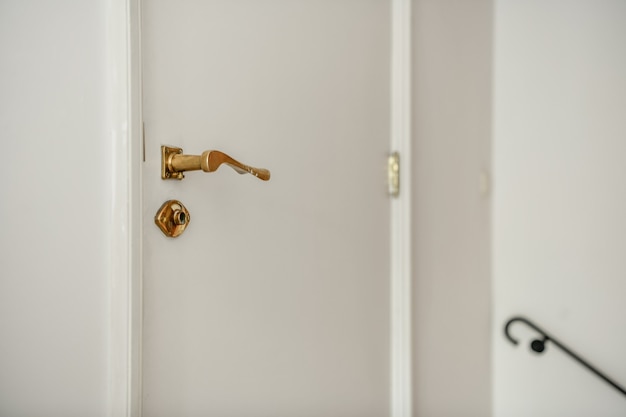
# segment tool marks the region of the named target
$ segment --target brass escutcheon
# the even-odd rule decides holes
[[[167,237],[176,237],[182,234],[190,221],[190,215],[188,210],[180,201],[174,200],[169,200],[164,203],[157,212],[155,216],[155,223]]]

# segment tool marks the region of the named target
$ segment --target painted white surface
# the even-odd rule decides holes
[[[623,301],[625,232],[624,159],[625,59],[621,41],[626,38],[623,2],[527,2],[497,1],[495,21],[495,150],[496,192],[494,198],[494,412],[496,416],[624,415],[623,398],[554,349],[538,359],[522,347],[515,349],[502,339],[501,326],[511,314],[526,313],[624,384],[626,380]],[[0,3],[0,139],[11,146],[0,170],[0,216],[21,221],[7,221],[0,237],[0,415],[105,415],[108,407],[108,289],[112,169],[108,100],[106,2],[63,1],[49,3],[38,1],[5,1]],[[490,101],[484,98],[489,71],[487,52],[487,10],[452,2],[415,2],[416,36],[416,113],[415,177],[416,283],[416,409],[424,415],[438,413],[487,415],[489,351],[485,350],[488,289],[483,280],[486,275],[485,204],[476,194],[477,177],[489,160],[482,140]],[[514,329],[526,342],[530,336],[521,327]],[[475,271],[470,280],[463,270]],[[432,35],[442,30],[438,43]],[[476,143],[459,139],[471,136]]]
[[[413,3],[414,48],[413,87],[414,100],[413,201],[415,341],[414,350],[414,407],[416,416],[425,417],[485,417],[491,414],[490,345],[490,200],[481,186],[490,164],[491,94],[491,25],[492,7],[490,1],[418,0]]]
[[[147,1],[143,2],[144,114],[146,126],[146,161],[144,165],[144,291],[143,388],[145,417],[210,415],[233,416],[384,416],[390,413],[390,202],[385,185],[390,126],[390,1],[285,2],[185,2]],[[244,162],[269,168],[273,177],[267,184],[249,175],[241,176],[225,166],[214,173],[190,172],[183,181],[163,181],[160,177],[160,144],[178,145],[191,155],[217,148]],[[192,220],[184,234],[176,239],[166,238],[153,223],[154,212],[168,198],[180,199],[190,210]]]
[[[110,143],[108,136],[106,57],[105,1],[47,1],[0,1],[0,139],[4,150],[0,172],[0,216],[3,220],[0,246],[0,416],[105,416],[108,408],[108,288],[111,196]]]
[[[123,80],[114,78],[121,74],[107,74],[106,53],[112,60],[118,52],[105,42],[114,26],[107,26],[108,3],[56,2],[53,7],[42,2],[3,2],[0,6],[2,59],[1,64],[2,112],[0,116],[3,144],[16,138],[11,159],[2,168],[3,178],[11,178],[1,185],[2,216],[13,211],[10,201],[19,201],[22,215],[28,213],[31,223],[20,228],[10,221],[1,237],[3,271],[0,278],[3,340],[0,362],[4,372],[0,377],[0,411],[15,415],[39,415],[104,414],[108,405],[107,345],[108,319],[108,277],[110,232],[122,236],[129,231],[109,229],[110,221],[130,214],[120,210],[119,189],[114,194],[110,190],[111,182],[119,180],[117,169],[122,169],[125,163],[117,150],[115,160],[111,161],[110,121],[120,121],[118,116],[107,111],[108,94],[115,94]],[[38,215],[43,205],[50,206],[51,217],[68,220],[62,225],[57,225]],[[470,196],[474,194],[474,178],[460,186],[461,192],[466,186]],[[457,86],[470,85],[475,78],[462,78]],[[443,182],[444,187],[454,184],[456,177],[452,176]],[[444,7],[442,15],[462,17]],[[70,158],[71,164],[57,164],[55,159]],[[114,126],[116,134],[125,134],[124,126]],[[478,30],[480,18],[470,21],[474,30]],[[472,164],[466,169],[472,179],[476,173]],[[481,298],[459,306],[464,311]],[[429,20],[420,8],[421,23]],[[437,187],[431,187],[429,197],[436,195]],[[442,402],[445,398],[443,389],[437,397]],[[432,274],[436,281],[446,274]],[[427,301],[435,293],[424,292]],[[453,146],[450,142],[442,141],[442,147]],[[86,154],[92,155],[87,161],[79,159]],[[438,95],[433,91],[429,97],[435,101]],[[79,207],[81,211],[69,213],[72,207]],[[28,161],[29,167],[22,167],[20,161]],[[436,53],[438,47],[431,45],[431,53]],[[462,360],[468,363],[473,357],[469,355]],[[108,167],[117,163],[115,173]],[[465,404],[457,398],[453,405]],[[445,382],[445,371],[438,380]],[[424,377],[424,368],[417,369]],[[474,222],[474,214],[467,217]],[[54,169],[56,177],[49,175]]]
[[[494,287],[493,360],[494,416],[499,417],[532,416],[622,416],[626,414],[626,403],[621,395],[553,347],[539,357],[528,351],[528,344],[533,334],[520,325],[512,329],[523,342],[516,349],[503,338],[502,327],[509,316],[522,314],[539,324],[622,384],[626,386],[626,306],[624,299],[626,292],[626,142],[626,3],[622,1],[518,1],[500,0],[496,2],[495,23],[494,167],[495,179],[493,234]]]

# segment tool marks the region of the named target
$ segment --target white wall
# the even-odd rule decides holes
[[[413,2],[414,106],[413,131],[415,140],[413,149],[414,199],[414,268],[415,340],[414,345],[415,415],[419,417],[485,417],[491,415],[490,326],[491,288],[490,269],[490,200],[486,186],[491,157],[491,92],[492,0],[459,1],[455,0],[417,0]]]
[[[528,344],[534,334],[519,324],[511,330],[523,341],[516,349],[503,338],[502,327],[510,316],[521,314],[527,316],[626,386],[626,302],[626,47],[626,2],[619,0],[534,0],[530,1],[496,0],[495,16],[494,172],[495,178],[493,233],[493,300],[494,304],[493,361],[494,415],[499,417],[530,416],[625,416],[626,412],[625,398],[549,344],[545,355],[538,356],[529,351]]]
[[[0,416],[103,416],[108,408],[108,289],[111,198],[110,144],[107,136],[106,21],[105,1],[59,0],[53,2],[32,0],[0,1],[0,138],[4,152],[0,169],[0,216],[3,220],[0,245]]]

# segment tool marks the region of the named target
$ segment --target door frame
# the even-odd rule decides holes
[[[110,240],[110,252],[111,256],[109,298],[109,387],[108,391],[109,417],[141,417],[141,405],[142,277],[141,259],[142,232],[141,165],[143,161],[143,147],[141,73],[141,19],[140,0],[110,0],[106,2],[107,36],[107,69],[110,95],[108,104],[112,149],[112,171],[114,176],[112,180],[111,201],[113,211]]]
[[[110,270],[109,383],[109,415],[113,417],[140,417],[142,394],[141,374],[142,308],[142,231],[141,166],[143,159],[141,36],[141,0],[109,0],[107,4],[107,69],[110,95],[108,106],[113,158],[112,171],[114,175],[111,193],[113,212],[110,241],[111,266]],[[391,354],[390,363],[390,417],[412,417],[412,381],[412,250],[411,121],[412,117],[411,94],[411,41],[412,33],[411,0],[391,0],[391,43],[390,150],[400,153],[400,192],[398,197],[391,198],[390,271],[391,298],[390,303]]]

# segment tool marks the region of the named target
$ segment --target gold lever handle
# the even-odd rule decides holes
[[[243,164],[226,154],[222,152],[214,150],[205,151],[200,155],[184,155],[181,148],[161,146],[162,155],[161,174],[162,179],[177,179],[182,180],[184,177],[183,171],[203,170],[205,172],[214,172],[223,164],[227,164],[237,172],[241,174],[250,174],[262,180],[266,181],[270,179],[270,171],[266,169],[253,167]]]

